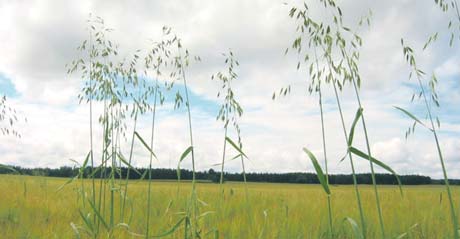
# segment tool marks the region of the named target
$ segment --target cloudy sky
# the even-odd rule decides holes
[[[182,38],[185,45],[195,54],[201,56],[203,62],[191,65],[189,78],[192,95],[193,126],[196,145],[197,169],[206,170],[220,161],[223,144],[223,128],[215,119],[220,99],[216,98],[218,87],[209,77],[224,67],[222,53],[231,48],[240,61],[239,78],[233,85],[238,99],[245,110],[241,123],[245,151],[249,157],[248,165],[249,171],[270,172],[313,171],[312,165],[301,149],[308,146],[322,160],[322,151],[319,110],[316,95],[309,96],[305,91],[308,77],[305,70],[296,71],[297,56],[293,54],[283,55],[295,36],[295,24],[288,16],[291,3],[283,0],[261,1],[228,0],[220,1],[82,1],[9,1],[0,0],[0,94],[6,94],[10,105],[15,107],[29,121],[16,124],[16,128],[23,136],[19,139],[9,136],[0,136],[0,163],[30,167],[56,167],[73,164],[69,159],[82,161],[89,149],[89,105],[78,105],[77,95],[82,85],[81,78],[66,75],[65,64],[78,57],[76,46],[88,37],[86,21],[89,13],[102,17],[108,26],[115,29],[110,36],[126,52],[148,48],[151,39],[159,39],[163,25],[171,26]],[[409,104],[415,83],[407,80],[409,69],[404,61],[400,41],[402,37],[417,49],[420,66],[427,72],[436,72],[440,81],[438,87],[442,107],[435,112],[441,120],[440,141],[451,177],[460,177],[460,51],[459,41],[452,47],[448,47],[449,35],[445,30],[449,19],[430,0],[359,1],[340,1],[348,20],[354,21],[371,9],[373,13],[372,25],[362,32],[364,42],[361,52],[360,68],[363,79],[361,93],[373,154],[402,174],[423,174],[437,178],[441,177],[441,169],[432,135],[420,128],[406,141],[405,132],[411,121],[395,110],[394,105],[405,107],[424,117],[421,106]],[[188,147],[187,120],[184,110],[174,111],[166,104],[159,112],[156,149],[159,160],[154,167],[176,167],[180,155]],[[325,87],[325,118],[330,172],[335,173],[349,173],[350,169],[348,162],[338,163],[345,150],[340,120],[331,89]],[[346,124],[350,125],[357,108],[351,88],[346,87],[342,95]],[[271,100],[272,92],[290,83],[294,88],[290,96],[276,101]],[[145,166],[148,161],[148,153],[139,145],[135,145],[134,165]],[[436,30],[440,32],[440,39],[425,52],[420,51],[427,37]],[[149,116],[140,119],[140,133],[149,135]],[[359,126],[355,146],[364,149],[363,135]],[[357,159],[357,167],[360,172],[368,171],[368,162]],[[227,171],[241,171],[240,162],[227,163]],[[184,167],[190,167],[190,162],[184,162]]]

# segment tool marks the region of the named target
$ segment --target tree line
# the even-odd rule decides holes
[[[248,182],[292,183],[303,184],[319,184],[318,178],[316,174],[312,173],[295,172],[289,173],[265,173],[250,172],[245,174]],[[16,166],[10,166],[11,169],[5,168],[0,168],[0,174],[16,174],[36,176],[61,177],[69,178],[74,177],[78,174],[79,168],[65,166],[58,168],[27,168]],[[192,180],[192,170],[180,169],[179,173],[176,169],[158,168],[151,171],[152,179],[159,180],[177,180],[179,175],[181,180]],[[418,175],[400,175],[401,184],[409,185],[444,184],[442,180],[433,179],[428,176]],[[196,179],[198,180],[218,183],[220,179],[220,172],[211,169],[207,171],[200,171],[196,172]],[[353,184],[352,174],[335,174],[329,176],[329,180],[330,184],[343,185]],[[376,174],[376,179],[379,184],[384,185],[396,185],[397,181],[393,174]],[[83,176],[88,178],[93,171],[95,178],[100,178],[104,175],[108,175],[110,168],[101,168],[92,170],[91,167],[85,167]],[[134,173],[130,173],[129,178],[135,180],[148,179],[144,176],[148,175],[148,168],[136,168]],[[238,182],[243,181],[243,177],[242,173],[232,172],[224,172],[224,181],[233,181]],[[371,178],[371,174],[366,173],[356,174],[358,184],[372,184]],[[126,178],[128,169],[123,166],[117,173],[116,178]],[[449,179],[450,184],[460,185],[460,180],[456,179]]]

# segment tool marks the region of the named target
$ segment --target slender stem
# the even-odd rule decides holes
[[[367,128],[366,126],[364,112],[361,116],[361,120],[363,127],[368,155],[368,160],[370,165],[371,173],[371,179],[373,186],[378,214],[379,218],[379,223],[381,231],[382,238],[386,238],[381,207],[378,190],[376,180],[374,167],[372,159],[371,151]],[[356,72],[352,70],[352,68],[349,56],[346,51],[342,50],[342,53],[346,60],[349,69],[352,76],[351,79],[358,105],[361,110],[363,108],[361,102],[358,88],[356,82],[355,75],[356,77]]]
[[[99,192],[98,211],[101,211],[101,207],[104,209],[102,209],[104,212],[105,204],[105,184],[103,184],[105,176],[106,162],[107,153],[106,152],[107,148],[106,141],[108,124],[107,119],[107,105],[106,100],[104,100],[103,118],[103,122],[102,126],[103,128],[103,136],[102,134],[103,140],[101,158],[101,166]],[[100,222],[98,219],[97,227],[97,231],[99,230]],[[97,237],[98,232],[94,235]],[[101,204],[104,203],[104,205]]]
[[[444,179],[444,184],[445,182],[447,192],[448,194],[450,207],[452,220],[453,224],[453,230],[454,238],[456,239],[460,238],[457,226],[458,228],[458,220],[455,212],[455,208],[453,199],[448,179],[447,171],[445,165],[436,130],[432,115],[426,95],[423,85],[419,76],[417,75],[418,82],[424,98],[424,101],[430,121],[431,125],[431,130],[433,133],[435,140],[437,148],[438,155],[441,163]]]
[[[91,168],[91,174],[93,173],[94,167],[93,146],[93,126],[92,121],[93,109],[92,105],[93,97],[93,91],[92,70],[92,31],[90,27],[89,41],[90,45],[90,55],[89,53],[90,59],[89,71],[90,97],[89,102],[90,114],[90,118],[89,122],[90,126],[90,148]],[[93,204],[94,206],[96,202],[95,183],[94,175],[92,178],[92,196]],[[96,215],[94,215],[93,219],[95,223],[96,221]]]
[[[370,165],[371,173],[371,177],[375,195],[376,201],[377,211],[378,209],[379,222],[381,230],[382,238],[386,238],[385,233],[383,218],[381,210],[381,206],[379,196],[376,180],[375,176],[374,165],[373,166],[371,151],[370,146],[367,129],[365,121],[364,112],[361,117],[361,121],[362,123],[365,136],[367,150],[368,154],[368,158]],[[356,82],[354,77],[353,76],[352,81],[355,93],[358,103],[360,109],[362,109],[362,105],[360,99],[359,93]]]
[[[319,98],[320,114],[321,120],[322,138],[323,152],[325,164],[326,184],[329,185],[328,165],[327,160],[326,140],[325,137],[324,117],[323,110],[322,98],[321,85],[321,78],[320,80],[318,76],[318,88]],[[328,217],[329,225],[329,236],[332,237],[333,229],[332,217],[331,196],[330,194],[327,194]],[[316,49],[316,47],[314,51],[315,55],[315,63],[316,61],[317,74],[319,75],[320,72],[319,67],[318,59]]]
[[[366,238],[366,227],[363,209],[362,207],[361,198],[359,191],[356,174],[353,160],[352,155],[350,151],[347,152],[349,158],[350,164],[352,171],[352,175],[355,192],[357,200],[358,207],[359,209],[361,222],[362,230],[363,237]],[[338,95],[336,84],[334,80],[333,84],[335,96],[339,111],[341,120],[344,137],[346,143],[348,148],[348,139],[347,141],[348,134],[347,132],[343,114],[340,101]]]
[[[195,149],[193,143],[192,121],[191,118],[191,108],[189,99],[188,90],[185,71],[182,60],[182,56],[180,54],[180,49],[182,48],[179,48],[179,52],[180,66],[182,74],[184,84],[184,88],[186,97],[186,104],[188,116],[188,124],[190,141],[190,145],[192,148],[191,152],[192,162],[192,190],[191,201],[193,210],[192,213],[194,221],[195,222],[191,224],[192,226],[192,238],[196,238],[197,221],[196,194],[196,181],[195,160],[194,153]]]
[[[185,72],[183,76],[184,78],[184,85],[186,97],[187,107],[188,118],[189,130],[190,142],[193,149],[193,134],[192,129],[191,114],[190,103],[188,94],[188,90],[186,81],[185,76]],[[192,157],[192,168],[193,170],[192,177],[194,183],[196,178],[195,173],[195,165],[194,154],[194,150],[191,151]],[[193,184],[194,186],[196,185],[194,184]]]
[[[359,191],[354,163],[353,158],[351,153],[348,149],[347,152],[349,159],[352,172],[353,183],[357,200],[360,216],[363,237],[366,238],[366,226],[365,221],[364,212],[362,207],[361,198]],[[341,120],[342,127],[344,135],[344,138],[348,148],[351,145],[348,145],[348,135],[341,106],[340,100],[338,95],[337,86],[336,87],[337,81],[333,78],[332,83],[333,87],[337,105],[338,105],[339,112]],[[330,72],[334,72],[332,70],[331,64],[332,60],[330,55],[327,56],[328,67]],[[323,45],[323,50],[325,50],[324,47]]]
[[[247,212],[250,228],[254,225],[253,215],[251,212],[251,205],[249,201],[249,192],[247,182],[246,172],[244,160],[244,157],[241,155],[240,157],[242,166],[243,176],[244,183],[245,195],[246,204]],[[242,149],[242,144],[240,140],[239,145],[240,149]]]
[[[357,200],[358,207],[359,209],[362,228],[362,234],[364,239],[367,237],[366,232],[366,226],[365,221],[364,212],[362,207],[361,198],[359,191],[357,180],[356,173],[352,156],[351,152],[348,149],[347,152],[349,159],[352,171],[352,175],[355,192]],[[348,142],[348,134],[347,132],[343,114],[340,102],[338,95],[336,84],[336,80],[333,79],[333,84],[335,96],[339,111],[343,130],[346,144],[347,144],[347,148],[349,147]],[[331,66],[332,59],[330,54],[326,54],[328,66],[330,72],[333,72]],[[328,52],[324,47],[324,45],[321,45],[323,50],[326,52]],[[350,63],[347,57],[347,60],[348,64]],[[332,16],[333,15],[335,14],[331,12]],[[316,50],[315,52],[315,57],[316,55]],[[338,28],[338,25],[335,26]],[[328,7],[329,11],[332,11],[329,9]],[[346,56],[346,54],[343,55]]]
[[[137,123],[138,114],[139,108],[138,110],[138,106],[135,102],[134,111],[135,109],[134,119],[134,123],[132,136],[130,148],[130,152],[128,162],[130,166],[131,164],[131,163],[133,155],[134,142],[136,129]],[[128,185],[130,174],[130,168],[128,165],[127,169],[127,173],[125,183],[124,194],[122,204],[121,216],[121,220],[124,220],[124,213],[125,209],[126,201],[128,190]]]
[[[325,133],[324,120],[321,89],[321,85],[320,82],[318,86],[319,100],[320,111],[321,121],[322,136],[323,152],[325,164],[325,168],[326,184],[329,185],[328,167],[327,158]],[[331,199],[331,195],[327,194],[328,213],[329,225],[329,236],[333,238],[333,229],[332,214]]]
[[[244,157],[241,155],[240,157],[242,165],[243,177],[245,189],[245,194],[246,202],[249,206],[249,194],[247,184],[246,172],[245,168]],[[242,144],[240,142],[240,149]]]
[[[150,154],[149,169],[149,173],[148,171],[149,176],[148,193],[148,197],[147,204],[148,202],[147,208],[146,237],[147,238],[149,238],[150,217],[151,201],[151,186],[152,176],[151,172],[152,170],[152,166],[153,154]],[[154,135],[155,131],[155,124],[156,108],[157,102],[158,82],[158,76],[157,74],[156,84],[154,94],[154,103],[152,117],[152,125],[151,136],[150,147],[153,152]]]
[[[325,161],[325,170],[326,176],[328,176],[328,166],[327,161],[326,142],[325,136],[324,117],[322,100],[321,85],[319,85],[319,99],[320,113],[321,121],[322,137],[323,149],[323,153]],[[326,177],[326,181],[328,185],[329,183],[329,179],[330,178]]]
[[[112,151],[111,160],[112,158],[110,184],[111,185],[110,192],[110,229],[114,227],[114,206],[115,202],[114,195],[115,182],[116,164],[116,151],[114,139],[114,120],[113,107],[109,107],[111,108],[110,113],[111,111],[111,128],[110,126],[111,136],[110,134]]]
[[[81,185],[81,190],[80,194],[83,206],[83,208],[86,208],[85,198],[85,194],[84,191],[85,193],[84,180],[84,172],[83,170],[82,175],[80,175],[81,179],[80,177]]]
[[[224,140],[222,158],[221,168],[220,179],[220,188],[221,196],[220,200],[221,200],[220,205],[221,207],[223,202],[224,196],[224,190],[223,186],[224,180],[224,169],[225,161],[226,149],[227,139],[226,141],[227,136],[228,128],[227,126],[228,122],[227,123],[225,126]]]
[[[120,135],[121,127],[117,127],[116,136],[116,141],[115,139],[116,144],[115,149],[116,147],[116,152],[121,152]],[[118,171],[119,181],[121,181],[123,177],[122,174],[122,162],[120,159],[118,162],[118,166],[119,170]],[[120,120],[121,118],[122,105],[120,104],[118,109],[117,116]],[[123,192],[122,194],[120,189],[119,198],[119,199],[121,203],[123,196]],[[122,206],[120,203],[119,208],[120,213],[122,208]]]

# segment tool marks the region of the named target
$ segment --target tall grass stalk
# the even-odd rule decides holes
[[[361,231],[363,236],[365,239],[367,235],[366,232],[366,225],[363,208],[362,205],[361,198],[357,181],[356,172],[354,164],[353,157],[350,151],[346,151],[349,159],[350,165],[352,171],[353,185],[357,201],[357,205],[360,213]],[[334,78],[332,85],[333,85],[335,97],[338,108],[345,141],[347,145],[347,147],[351,147],[348,143],[348,135],[345,123],[341,105],[337,90],[336,81]]]
[[[221,168],[219,184],[220,186],[220,205],[221,207],[224,199],[224,190],[223,186],[224,180],[224,176],[225,158],[226,154],[227,136],[228,130],[227,125],[228,127],[228,121],[225,122],[224,131],[223,150],[222,155]],[[228,117],[228,116],[229,115],[225,116]]]
[[[189,89],[187,83],[185,68],[189,65],[189,53],[187,49],[185,49],[185,55],[183,52],[183,47],[180,39],[177,39],[177,47],[178,55],[175,60],[175,65],[178,69],[181,76],[184,88],[185,96],[185,103],[187,111],[188,126],[189,140],[190,145],[189,147],[191,156],[192,170],[192,187],[189,207],[191,207],[191,212],[187,209],[187,216],[185,226],[187,227],[187,221],[189,221],[191,230],[192,238],[197,238],[198,230],[198,211],[196,185],[196,177],[195,152],[193,137],[192,121],[191,112],[191,103],[189,97]],[[187,233],[187,229],[186,230],[186,235]]]
[[[146,70],[151,68],[155,71],[156,77],[155,77],[153,89],[151,89],[149,93],[153,90],[153,99],[152,118],[151,129],[150,148],[153,153],[154,147],[155,130],[156,116],[158,98],[161,105],[163,101],[159,84],[159,80],[161,73],[161,67],[168,64],[163,57],[168,57],[170,53],[168,47],[172,44],[164,40],[160,43],[155,45],[148,55],[144,58]],[[149,160],[148,178],[149,180],[148,184],[147,207],[146,233],[145,237],[150,239],[150,228],[151,206],[151,199],[152,177],[152,164],[154,156],[151,152]],[[147,71],[145,73],[147,76]],[[154,63],[154,59],[156,60]]]
[[[300,34],[293,42],[292,48],[300,54],[303,50],[304,45],[309,49],[313,48],[314,54],[314,61],[312,62],[307,51],[303,57],[305,62],[310,62],[309,71],[312,81],[309,87],[310,92],[314,90],[320,91],[319,87],[322,81],[333,84],[336,99],[348,148],[352,148],[348,138],[343,115],[337,90],[337,84],[342,90],[342,86],[336,78],[343,77],[344,81],[349,80],[353,82],[354,88],[360,110],[362,107],[355,79],[359,75],[356,61],[360,58],[358,48],[362,43],[361,38],[349,28],[343,25],[342,11],[335,1],[319,1],[320,5],[324,6],[328,16],[326,20],[318,20],[311,18],[308,5],[304,2],[304,9],[300,10],[295,7],[291,8],[289,16],[298,20],[297,32]],[[368,152],[367,158],[370,162],[371,174],[379,217],[379,222],[383,238],[385,238],[385,233],[378,192],[375,180],[375,174],[373,164],[374,159],[371,155],[366,125],[363,116],[361,119],[365,133]],[[358,189],[354,164],[350,151],[348,153],[352,170],[354,186],[362,226],[361,231],[364,238],[366,235],[365,221],[360,194]],[[318,65],[319,60],[316,51],[318,47],[321,51],[321,55],[326,66],[320,69]],[[353,60],[348,55],[348,47],[352,48]],[[369,17],[360,20],[359,27],[366,20],[369,25]],[[284,94],[289,91],[289,87],[284,90]],[[302,64],[299,60],[297,68]],[[328,174],[327,165],[326,163],[326,175]],[[320,109],[322,112],[322,103],[320,103]],[[324,127],[323,117],[322,119],[322,127]],[[324,184],[328,184],[327,177]],[[316,62],[316,71],[313,69]],[[323,146],[326,142],[323,138]],[[287,54],[289,49],[285,49]],[[306,37],[306,43],[303,43]],[[348,68],[343,66],[344,63]]]
[[[365,138],[366,147],[367,151],[367,155],[371,172],[371,178],[376,204],[378,214],[379,222],[381,233],[382,238],[386,238],[381,206],[379,194],[376,180],[373,160],[370,146],[370,142],[368,134],[367,126],[366,125],[364,113],[362,113],[360,118],[362,125]],[[347,52],[343,49],[342,53],[345,58],[348,67],[350,72],[350,79],[352,83],[356,99],[359,109],[363,109],[361,102],[358,86],[356,80],[356,78],[360,79],[357,69],[352,69],[356,64],[352,62]]]
[[[123,103],[130,96],[140,108],[143,102],[137,103],[136,99],[128,89],[135,88],[139,84],[136,71],[136,61],[138,56],[134,54],[134,59],[130,62],[128,70],[124,61],[114,62],[117,57],[118,46],[108,39],[107,34],[112,30],[105,27],[104,22],[101,18],[88,20],[90,27],[89,56],[89,66],[83,58],[73,61],[67,73],[72,73],[77,70],[82,72],[82,79],[85,80],[85,85],[79,95],[80,102],[85,101],[90,104],[90,148],[91,168],[89,175],[93,191],[87,201],[91,207],[87,209],[89,213],[80,210],[80,214],[88,233],[95,238],[101,235],[101,225],[109,238],[113,237],[114,230],[119,224],[117,220],[124,221],[124,213],[127,194],[121,190],[122,188],[117,178],[122,178],[122,163],[126,165],[128,170],[132,168],[131,163],[124,159],[121,152],[120,137],[125,131],[125,112],[129,107]],[[104,106],[103,112],[99,117],[99,122],[102,127],[103,136],[102,141],[101,163],[96,169],[94,162],[93,126],[92,122],[93,114],[93,103],[95,102],[103,102]],[[120,218],[117,219],[115,213],[116,193],[120,193],[120,201],[122,205],[119,210]],[[98,200],[96,200],[96,188],[95,181],[96,173],[99,174],[100,179]],[[86,51],[88,42],[85,40],[77,50]],[[80,172],[81,177],[85,177],[83,168]],[[86,196],[83,185],[81,189],[82,194]],[[88,221],[88,215],[92,215],[92,220]],[[108,193],[108,200],[105,199]],[[128,181],[125,185],[126,189]]]
[[[410,132],[414,132],[416,123],[420,125],[432,132],[435,141],[437,152],[442,169],[444,182],[448,196],[453,230],[453,237],[456,239],[460,238],[458,227],[458,219],[456,214],[456,210],[454,205],[454,201],[450,186],[444,159],[441,148],[432,111],[425,88],[422,82],[425,72],[420,69],[419,68],[416,62],[415,54],[412,48],[404,44],[403,38],[400,43],[402,44],[404,57],[411,68],[411,72],[409,76],[409,80],[415,75],[420,92],[419,97],[423,97],[424,106],[431,126],[427,126],[415,116],[408,111],[398,107],[396,108],[414,120],[414,123]],[[430,99],[434,104],[434,105],[439,107],[438,97],[436,91],[437,78],[434,74],[429,83],[431,92]],[[436,120],[439,128],[440,122],[438,118]],[[412,100],[414,99],[415,93],[412,98]]]
[[[144,90],[141,83],[137,75],[137,59],[140,57],[135,53],[133,58],[129,64],[129,68],[120,72],[123,80],[122,84],[128,84],[133,87],[136,92],[129,93],[124,88],[122,92],[130,96],[133,103],[133,111],[130,116],[133,116],[133,128],[129,156],[127,164],[127,171],[126,178],[124,186],[124,191],[121,191],[123,194],[122,206],[121,211],[121,221],[125,220],[125,210],[128,192],[128,188],[130,175],[131,171],[131,167],[133,156],[135,136],[137,128],[137,123],[139,115],[143,113],[146,106],[145,95],[142,91]]]
[[[216,79],[219,80],[221,85],[217,97],[222,96],[224,98],[217,115],[216,120],[219,120],[223,122],[224,133],[223,144],[223,151],[222,156],[220,178],[221,204],[223,203],[224,195],[223,182],[224,184],[224,172],[226,157],[226,151],[228,142],[240,153],[236,156],[229,160],[240,158],[242,161],[243,173],[244,180],[246,180],[245,176],[244,159],[244,154],[242,150],[242,144],[240,130],[237,120],[243,114],[243,110],[239,103],[236,101],[232,87],[232,81],[236,80],[238,76],[235,69],[239,64],[232,51],[226,54],[223,54],[227,68],[224,72],[219,72],[211,76],[212,80]],[[237,134],[238,138],[238,146],[228,136],[228,127],[231,122]]]
[[[98,211],[102,212],[103,215],[105,215],[106,190],[106,185],[105,181],[107,164],[108,159],[108,155],[107,153],[108,147],[106,143],[107,141],[106,139],[108,131],[108,121],[105,119],[108,117],[107,108],[107,103],[105,99],[104,101],[103,114],[102,120],[103,134],[101,160],[100,183],[99,188],[99,192]],[[97,232],[99,231],[100,223],[99,219],[96,224],[97,224]]]
[[[182,75],[183,79],[185,94],[186,100],[186,104],[188,119],[188,123],[190,146],[192,148],[191,152],[192,168],[192,191],[191,195],[192,213],[193,222],[191,226],[192,230],[192,238],[196,238],[197,226],[198,221],[197,218],[197,207],[196,182],[196,178],[195,159],[194,152],[193,133],[192,129],[191,110],[190,102],[188,92],[186,77],[183,65],[183,62],[181,62]]]
[[[135,134],[137,127],[137,122],[139,110],[138,107],[139,107],[135,102],[134,107],[134,112],[135,110],[134,117],[134,122],[131,141],[129,157],[128,159],[128,163],[131,164],[133,156],[134,146]],[[124,220],[124,215],[126,203],[126,200],[128,192],[128,188],[130,173],[130,169],[128,166],[124,187],[124,189],[121,212],[121,219]]]
[[[344,75],[344,80],[343,84],[345,84],[345,80],[352,80],[354,83],[354,74],[358,74],[357,62],[359,59],[359,52],[358,47],[362,45],[361,37],[355,32],[351,34],[352,36],[350,40],[343,39],[344,33],[351,33],[350,29],[343,26],[342,12],[339,6],[333,5],[332,4],[333,10],[329,9],[332,15],[337,19],[335,22],[336,36],[338,44],[336,44],[342,57],[341,61],[337,66],[334,62],[332,54],[325,54],[330,74],[336,73],[339,76]],[[353,184],[360,216],[361,228],[361,234],[363,238],[367,238],[366,222],[362,205],[361,198],[358,186],[355,168],[352,153],[347,149],[347,154],[349,159],[352,172]],[[341,91],[344,86],[337,80],[337,77],[330,77],[330,82],[333,86],[336,102],[338,107],[346,144],[348,149],[352,146],[352,138],[349,138],[346,128],[340,100],[337,89],[338,86]],[[376,195],[376,202],[379,213],[379,221],[381,228],[383,238],[385,237],[384,233],[383,222],[380,211],[380,204],[377,189],[375,185],[375,176],[373,172],[373,167],[371,166],[371,174],[374,179],[373,181],[374,187],[374,191]],[[362,26],[364,21],[370,26],[370,19],[372,15],[372,11],[369,11],[369,15],[362,17],[357,26]],[[348,57],[346,47],[351,45],[351,49],[356,50],[352,53],[355,61],[351,62]],[[342,66],[343,57],[349,66],[347,73],[347,68]],[[369,161],[372,166],[371,156],[369,152]],[[329,53],[326,49],[322,46],[324,52]],[[362,110],[360,103],[359,110]],[[353,71],[351,66],[355,66]],[[349,222],[354,219],[349,218]],[[338,14],[334,14],[335,10]]]
[[[321,45],[322,51],[326,53],[325,58],[330,76],[329,81],[333,86],[334,94],[340,117],[345,142],[348,148],[352,147],[352,142],[349,138],[339,97],[337,87],[341,90],[343,89],[343,85],[348,78],[354,74],[346,71],[348,70],[340,63],[335,65],[332,54],[326,49],[324,45]],[[334,6],[334,10],[338,12],[338,15],[334,13],[330,8],[329,10],[338,20],[334,22],[336,31],[335,35],[339,44],[336,44],[340,50],[342,58],[341,62],[345,56],[346,46],[349,45],[354,49],[353,56],[356,56],[356,62],[359,58],[359,52],[357,47],[362,45],[361,37],[355,32],[352,39],[348,44],[342,36],[341,31],[350,32],[342,26],[343,21],[342,18],[342,12],[338,6]],[[359,210],[361,226],[361,236],[365,239],[367,236],[366,222],[357,180],[356,173],[352,153],[347,149],[347,154],[349,159],[350,165],[352,171],[353,185],[356,197],[358,209]],[[369,16],[364,17],[359,21],[358,26],[362,25],[364,21],[370,26],[370,18],[373,12],[369,11]],[[338,79],[341,76],[345,77],[342,85]],[[328,41],[328,49],[330,49],[330,44],[335,41]],[[350,217],[348,221],[354,221]]]
[[[451,213],[454,230],[453,234],[456,239],[460,238],[458,227],[459,226],[451,191],[446,170],[443,156],[433,118],[433,115],[429,105],[425,90],[422,81],[424,73],[417,68],[413,51],[410,47],[404,46],[403,39],[401,41],[406,59],[412,68],[412,73],[415,72],[417,79],[421,95],[423,95],[425,106],[431,126],[431,130],[436,144],[439,159],[441,163],[443,174],[444,182],[448,194]],[[459,41],[460,39],[459,35],[460,33],[460,13],[457,0],[434,0],[435,4],[439,6],[442,11],[447,14],[451,14],[448,21],[447,28],[450,32],[449,46],[453,47],[455,35]],[[436,106],[439,106],[435,89],[437,81],[434,74],[430,83],[432,94],[432,98],[435,102]],[[437,32],[428,38],[428,40],[423,47],[424,51],[430,44],[438,39],[438,32]],[[440,124],[438,119],[436,118],[439,127]]]
[[[114,189],[116,188],[115,185],[115,177],[117,164],[116,159],[116,155],[117,151],[116,150],[115,143],[113,142],[114,138],[114,134],[115,128],[113,124],[114,120],[113,107],[111,107],[110,112],[110,117],[112,124],[110,127],[111,143],[111,147],[112,151],[111,156],[111,163],[110,184],[110,228],[113,228],[114,224],[114,217],[115,197],[115,193]],[[123,216],[121,216],[121,220],[124,220]],[[121,215],[123,215],[123,210],[122,208]],[[125,194],[126,196],[126,191]]]
[[[149,162],[149,166],[148,171],[149,169],[148,176],[149,181],[148,186],[147,211],[146,230],[146,238],[149,238],[150,227],[151,201],[151,194],[152,168],[153,154],[150,154]],[[157,100],[158,84],[158,80],[157,78],[155,81],[154,100],[152,115],[151,138],[150,143],[150,147],[153,151],[154,138],[155,132],[155,120],[156,112]],[[157,77],[158,78],[158,74]]]
[[[322,44],[325,31],[323,28],[323,24],[319,24],[309,17],[309,10],[307,4],[304,2],[304,9],[300,10],[295,7],[291,8],[289,15],[292,18],[296,18],[299,22],[297,28],[299,35],[293,42],[292,47],[303,59],[309,70],[310,81],[308,85],[308,92],[311,94],[316,91],[319,97],[318,102],[320,110],[322,144],[325,167],[325,175],[312,152],[305,148],[304,150],[310,158],[318,175],[318,178],[322,185],[326,193],[328,213],[328,237],[333,237],[333,224],[332,217],[331,194],[329,187],[328,167],[327,156],[327,151],[325,131],[323,105],[321,87],[321,82],[328,79],[323,79],[325,76],[324,68],[320,69],[318,56],[316,48]],[[311,61],[308,52],[303,55],[302,41],[307,37],[307,48],[313,48],[314,59]],[[281,89],[280,94],[285,95],[290,92],[290,86],[285,89]],[[301,65],[300,60],[297,65],[298,70]],[[271,97],[275,99],[275,94]],[[286,49],[286,53],[290,49]]]
[[[323,110],[322,96],[321,85],[321,81],[319,78],[316,88],[317,93],[318,91],[319,105],[320,111],[321,127],[322,143],[324,160],[325,170],[325,175],[326,183],[329,187],[328,163],[327,160],[326,138],[325,131],[324,115]],[[331,194],[327,194],[328,219],[329,225],[329,237],[333,237],[333,228],[332,215],[331,198]],[[318,78],[320,77],[321,73],[319,66],[316,48],[315,48],[314,52],[317,71],[315,72],[318,74]],[[317,40],[315,40],[315,45],[317,45]]]
[[[322,135],[323,153],[325,166],[325,170],[326,184],[329,185],[329,181],[328,168],[326,142],[325,132],[324,119],[323,108],[322,99],[321,88],[321,84],[319,84],[318,87],[319,101],[320,111],[321,123]],[[332,213],[331,198],[331,194],[327,194],[327,204],[328,210],[329,230],[329,236],[333,238],[333,230]]]
[[[94,160],[93,135],[93,82],[92,77],[93,79],[92,70],[92,60],[93,56],[92,51],[93,46],[92,39],[92,28],[89,28],[89,45],[90,49],[89,60],[89,117],[90,149],[91,169],[90,173],[92,174],[94,170]],[[94,204],[96,204],[96,192],[95,179],[93,176],[91,180],[92,182],[92,199]],[[96,215],[93,216],[93,221],[96,222]]]
[[[339,14],[330,13],[336,18],[335,22],[338,47],[342,57],[346,64],[347,65],[343,69],[340,62],[339,66],[340,70],[346,71],[346,67],[349,70],[344,77],[352,82],[358,106],[361,112],[363,108],[361,102],[358,88],[360,79],[359,72],[357,65],[357,61],[359,60],[359,54],[358,47],[362,45],[362,39],[357,33],[353,32],[347,27],[343,26],[342,13],[341,9],[333,3],[329,5]],[[368,154],[367,155],[371,172],[371,177],[376,203],[381,233],[382,238],[386,238],[379,194],[375,177],[374,162],[371,152],[369,138],[364,115],[362,112],[360,117],[362,124],[365,137],[366,146]],[[363,236],[366,236],[364,217],[360,203],[358,202],[359,205]],[[369,16],[366,16],[359,21],[358,26],[362,25],[365,20],[370,25],[370,18],[373,12],[369,12]],[[350,57],[347,49],[345,48],[348,46],[355,50],[352,54],[353,58]],[[351,39],[349,40],[342,37],[346,32],[351,33]],[[332,56],[330,52],[327,56],[330,68],[332,61]],[[336,95],[336,89],[335,84],[338,82],[333,80],[334,88]],[[357,199],[360,201],[359,191],[356,190],[357,194]],[[348,142],[348,147],[351,147],[352,142]],[[326,54],[330,51],[325,50]],[[358,84],[356,83],[356,79],[358,79]],[[338,99],[337,94],[335,99]],[[354,167],[351,168],[354,172]],[[351,156],[349,151],[348,154]]]
[[[248,209],[249,209],[250,204],[249,199],[249,191],[248,187],[247,180],[244,156],[242,155],[240,155],[240,162],[241,160],[243,178],[245,194],[245,198]],[[238,144],[241,150],[243,150],[243,145],[242,143],[240,130],[238,128],[238,131],[237,129],[239,141]],[[250,215],[251,216],[253,214],[248,213],[248,215]]]
[[[425,105],[429,118],[432,130],[433,135],[435,140],[437,151],[440,161],[442,169],[444,180],[445,186],[446,184],[446,189],[448,194],[451,213],[452,220],[453,224],[453,230],[454,238],[458,239],[459,238],[458,220],[455,212],[455,208],[452,193],[450,187],[445,164],[440,145],[437,133],[430,108],[428,102],[426,95],[425,90],[421,81],[420,77],[417,77],[418,83],[424,99]]]

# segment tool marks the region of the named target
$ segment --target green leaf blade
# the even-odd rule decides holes
[[[424,123],[411,113],[408,111],[400,107],[394,106],[394,108],[395,108],[411,118],[421,125],[428,129],[432,130],[431,128],[427,127]]]
[[[303,150],[309,157],[312,162],[314,167],[317,174],[318,179],[320,182],[326,194],[330,195],[331,193],[325,176],[322,169],[313,153],[306,148],[303,148]]]
[[[402,186],[399,176],[393,169],[384,163],[378,160],[373,157],[371,157],[367,154],[354,147],[350,147],[349,149],[351,153],[352,153],[364,159],[369,160],[370,160],[377,165],[394,175],[397,181],[400,191],[401,195],[403,195]]]

